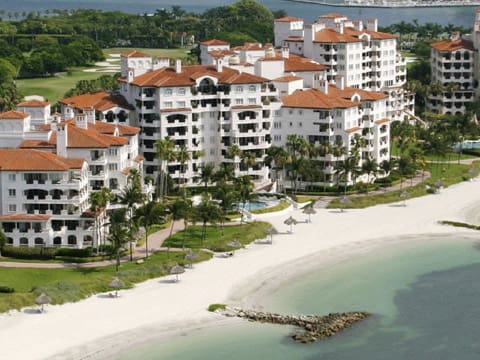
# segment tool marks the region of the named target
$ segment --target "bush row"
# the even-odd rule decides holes
[[[8,257],[31,260],[51,260],[57,257],[61,257],[82,258],[91,257],[94,253],[96,250],[90,247],[82,249],[66,248],[59,248],[37,247],[20,247],[4,246],[2,250],[2,255]],[[106,252],[111,251],[111,247],[105,247]]]
[[[13,293],[15,292],[14,288],[13,288],[6,286],[0,286],[0,293]]]

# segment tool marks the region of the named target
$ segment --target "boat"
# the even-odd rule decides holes
[[[480,0],[342,0],[338,1],[324,0],[290,0],[290,1],[323,5],[327,6],[344,7],[371,8],[422,8],[445,7],[480,7]]]

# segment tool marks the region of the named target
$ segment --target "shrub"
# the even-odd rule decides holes
[[[224,310],[226,309],[226,305],[224,304],[211,304],[210,306],[209,304],[208,311],[213,312],[214,312],[219,309]]]
[[[39,247],[19,247],[5,246],[2,251],[2,254],[5,256],[14,258],[23,259],[49,260],[54,259],[56,255],[57,249],[53,248]]]
[[[71,248],[60,248],[58,249],[56,254],[57,256],[68,257],[91,257],[93,253],[93,249],[92,247],[88,247],[88,248],[79,249]]]
[[[13,293],[15,292],[14,288],[13,288],[6,286],[0,286],[0,293]]]

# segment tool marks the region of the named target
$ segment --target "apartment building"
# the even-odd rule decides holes
[[[154,68],[136,77],[137,72],[134,68],[122,69],[126,76],[121,78],[120,92],[135,108],[138,124],[142,130],[140,136],[140,150],[145,158],[145,173],[157,177],[160,163],[156,156],[155,141],[170,137],[178,148],[185,147],[190,154],[190,159],[185,165],[175,161],[169,163],[168,172],[175,181],[190,185],[198,184],[202,164],[213,163],[218,166],[226,162],[233,162],[236,176],[250,174],[258,187],[269,181],[269,169],[264,165],[265,151],[271,145],[270,130],[274,113],[280,106],[277,90],[268,79],[223,66],[223,60],[217,61],[216,65],[183,66],[179,59],[173,67]],[[242,151],[255,154],[255,164],[247,166],[241,162],[239,158],[228,159],[226,151],[233,144],[238,145]]]
[[[290,52],[310,58],[327,67],[327,80],[333,82],[341,76],[344,80],[346,86],[367,90],[386,93],[389,97],[387,104],[387,116],[393,120],[403,120],[414,112],[414,99],[412,94],[404,90],[403,86],[406,82],[406,63],[397,50],[397,39],[391,34],[378,32],[378,23],[376,19],[369,19],[366,24],[358,20],[351,20],[340,14],[326,14],[320,16],[313,24],[306,24],[296,18],[282,18],[274,21],[275,45],[288,47]]]
[[[96,246],[94,242],[94,217],[88,210],[88,164],[83,158],[67,158],[44,151],[39,150],[13,149],[0,149],[0,225],[7,238],[7,244],[15,246],[77,247]],[[100,219],[104,216],[99,214]]]
[[[390,158],[389,143],[389,132],[390,120],[386,117],[388,96],[382,93],[363,90],[344,86],[343,81],[339,80],[337,86],[332,85],[327,81],[320,82],[320,89],[298,89],[291,94],[282,98],[282,107],[274,122],[272,133],[273,145],[277,146],[286,147],[288,136],[292,134],[300,135],[311,144],[337,146],[345,148],[343,154],[335,154],[332,150],[317,159],[325,177],[322,184],[331,185],[337,183],[336,172],[336,164],[345,159],[345,155],[350,155],[357,143],[356,137],[360,137],[364,140],[362,146],[359,150],[359,167],[367,157],[379,163]],[[359,180],[367,181],[372,179],[360,178]],[[288,183],[282,185],[289,187]],[[353,179],[349,179],[350,184]]]

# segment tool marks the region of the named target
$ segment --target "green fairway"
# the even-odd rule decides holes
[[[76,83],[81,80],[91,80],[96,79],[106,73],[96,72],[84,72],[83,69],[75,69],[67,73],[60,73],[56,76],[52,77],[48,77],[27,79],[22,79],[17,81],[18,86],[22,94],[26,96],[33,95],[38,95],[42,96],[53,104],[57,102],[59,98],[63,98],[65,93],[70,89],[75,87]]]
[[[182,58],[186,57],[189,53],[191,49],[168,49],[146,48],[109,48],[103,50],[106,58],[109,58],[111,54],[120,54],[129,52],[136,51],[147,54],[153,57],[165,56],[171,58]]]
[[[23,307],[33,305],[35,297],[44,292],[52,298],[52,303],[56,304],[80,300],[92,294],[112,290],[107,286],[114,276],[119,276],[129,288],[136,283],[152,278],[167,275],[170,267],[177,263],[181,265],[186,264],[185,253],[181,252],[159,252],[150,256],[143,264],[129,263],[123,263],[117,274],[114,266],[87,268],[36,269],[20,268],[0,268],[0,286],[6,286],[14,288],[15,292],[11,294],[0,293],[0,313],[12,309],[19,309]],[[211,258],[211,253],[199,252],[199,256],[192,262],[199,262]]]

